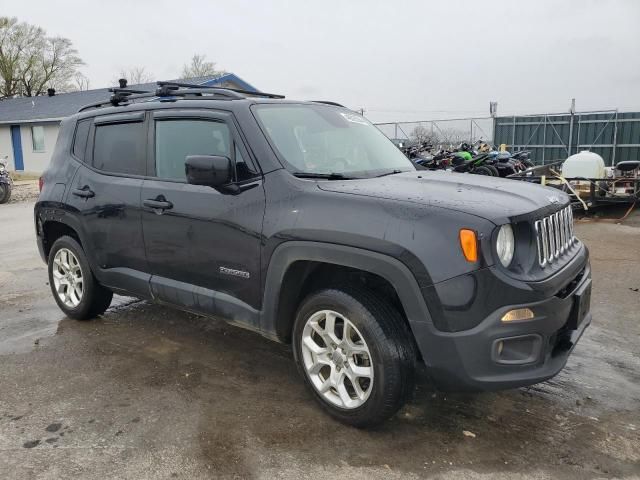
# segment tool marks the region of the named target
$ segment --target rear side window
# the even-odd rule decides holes
[[[136,175],[144,175],[146,171],[145,164],[145,133],[144,122],[135,122],[133,123],[124,123],[96,125],[94,142],[93,165],[97,169],[112,173]]]
[[[73,147],[73,153],[75,157],[83,161],[85,160],[85,154],[87,143],[89,130],[91,125],[92,119],[85,119],[77,123]]]
[[[202,120],[161,120],[156,122],[155,156],[156,168],[156,176],[163,179],[186,180],[185,169],[185,158],[190,155],[214,155],[232,157],[232,140],[229,128],[225,123],[221,122]]]

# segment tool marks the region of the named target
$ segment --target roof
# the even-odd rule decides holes
[[[13,124],[52,121],[59,121],[68,116],[75,114],[82,107],[88,104],[108,101],[111,95],[107,88],[57,94],[51,97],[46,95],[34,97],[24,97],[0,100],[0,124]],[[179,79],[173,81],[198,85],[215,85],[231,83],[236,85],[242,89],[253,91],[258,91],[257,89],[232,73],[226,73],[221,75]],[[154,83],[128,85],[127,88],[152,91],[158,86]]]

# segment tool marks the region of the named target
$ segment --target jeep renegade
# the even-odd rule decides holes
[[[277,95],[164,83],[154,93],[116,89],[110,102],[88,106],[62,123],[51,165],[42,177],[42,190],[34,212],[39,251],[48,265],[49,282],[56,302],[67,316],[81,320],[97,317],[108,308],[115,292],[222,319],[292,345],[294,359],[309,390],[327,412],[343,422],[361,427],[380,423],[395,413],[412,393],[416,364],[422,361],[437,387],[446,391],[481,391],[512,388],[541,382],[557,374],[592,318],[589,312],[591,277],[587,248],[574,236],[572,211],[567,196],[560,191],[523,182],[476,175],[418,170],[377,128],[359,114],[331,102],[290,102]]]

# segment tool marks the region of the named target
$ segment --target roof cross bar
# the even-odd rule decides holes
[[[138,94],[131,93],[127,93],[119,92],[120,93],[115,93],[107,100],[86,105],[80,108],[77,112],[81,112],[93,108],[97,108],[105,106],[119,106],[125,102],[127,103],[133,100],[141,98],[153,98],[157,96],[154,92],[146,92]]]
[[[141,90],[125,88],[113,87],[115,88],[109,88],[108,91],[114,93],[133,94],[137,94],[152,93],[151,91],[145,90]]]

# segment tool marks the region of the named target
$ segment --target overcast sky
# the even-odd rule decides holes
[[[487,115],[490,100],[498,101],[499,114],[556,112],[568,110],[571,98],[575,96],[578,110],[603,109],[640,110],[640,0],[513,1],[505,0],[386,1],[358,0],[283,1],[279,0],[231,1],[100,1],[0,0],[0,12],[40,26],[52,35],[62,35],[72,40],[86,64],[82,71],[90,78],[92,88],[107,86],[121,68],[142,65],[158,79],[178,78],[183,65],[195,53],[202,53],[228,71],[233,72],[260,89],[302,99],[324,99],[338,101],[352,108],[364,107],[369,118],[375,121],[416,120]]]

